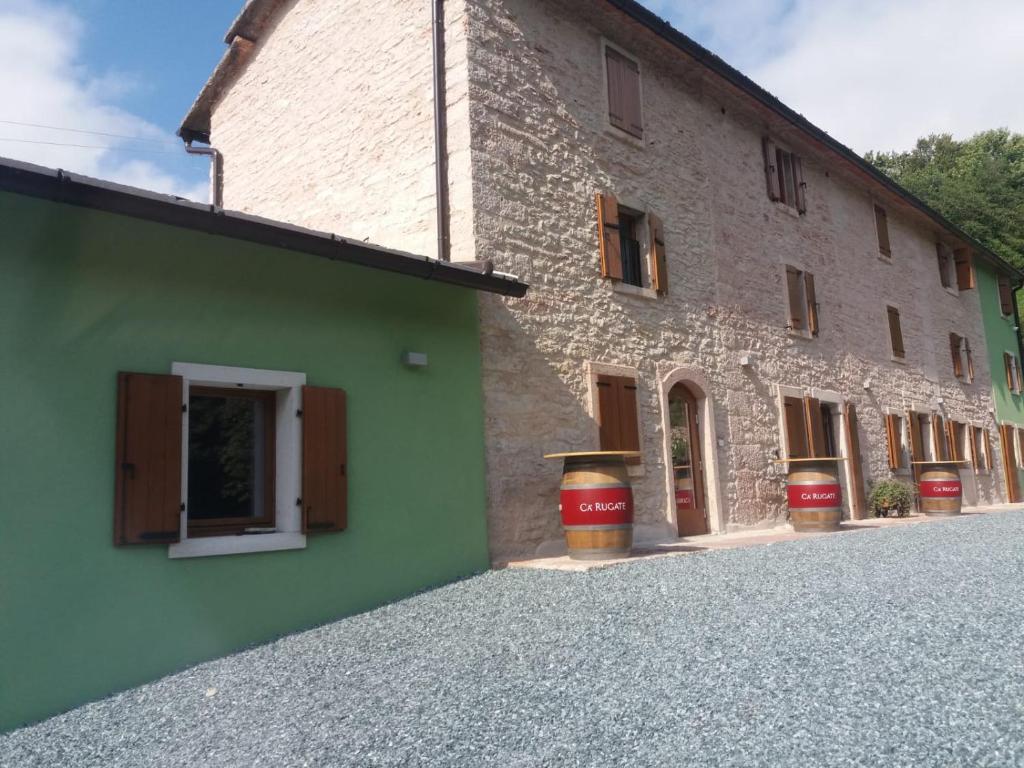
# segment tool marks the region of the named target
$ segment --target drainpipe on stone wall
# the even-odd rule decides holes
[[[217,208],[223,208],[222,192],[223,172],[223,165],[222,154],[216,149],[212,147],[193,147],[192,142],[188,141],[185,147],[186,153],[194,155],[202,155],[210,157],[210,183],[209,202]]]
[[[437,230],[437,258],[444,262],[450,261],[449,202],[446,126],[445,51],[444,28],[444,0],[432,0],[433,81],[435,170]]]

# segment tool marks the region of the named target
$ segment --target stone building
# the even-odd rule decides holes
[[[641,539],[777,525],[786,521],[784,477],[777,458],[823,452],[843,457],[846,515],[866,516],[864,493],[874,480],[911,475],[910,461],[938,454],[962,456],[966,504],[1002,502],[1005,490],[976,268],[981,263],[1018,286],[1023,276],[746,77],[631,0],[448,0],[444,4],[443,117],[449,212],[441,218],[453,260],[488,260],[532,285],[525,301],[480,295],[491,557],[496,561],[562,547],[555,503],[560,468],[541,456],[553,450],[639,448],[643,459],[632,467]],[[250,0],[228,34],[229,51],[182,124],[183,139],[211,142],[223,155],[223,198],[234,208],[422,253],[437,237],[431,6],[425,1]],[[688,476],[692,491],[676,496],[677,479]]]

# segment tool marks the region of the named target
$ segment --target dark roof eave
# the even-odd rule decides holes
[[[1024,271],[1017,269],[903,187],[869,163],[855,152],[815,125],[709,50],[673,27],[666,21],[634,0],[605,0],[616,8],[714,72],[722,78],[853,164],[860,170],[930,218],[943,228],[970,245],[995,266],[1024,280]]]
[[[523,297],[529,286],[515,278],[498,274],[486,274],[475,268],[414,255],[250,215],[216,208],[210,205],[138,189],[35,165],[4,159],[0,161],[0,190],[132,217],[206,233],[304,253],[328,259],[512,297]]]

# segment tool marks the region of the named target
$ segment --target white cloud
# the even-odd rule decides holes
[[[765,0],[697,0],[651,0],[651,8],[670,17],[682,31],[701,37],[710,47],[808,119],[860,153],[869,149],[910,149],[918,137],[945,131],[962,138],[986,129],[1004,127],[1024,132],[1024,101],[1018,81],[1024,67],[1024,4],[1018,0],[978,0],[969,4],[958,0]]]
[[[80,60],[80,43],[85,30],[81,19],[69,9],[34,0],[0,0],[0,120],[44,125],[132,137],[128,139],[84,133],[74,133],[0,122],[0,155],[203,201],[209,196],[206,185],[179,178],[160,167],[157,158],[185,152],[174,137],[116,105],[113,101],[131,87],[131,79],[117,74],[91,72]],[[81,145],[72,148],[58,144]]]

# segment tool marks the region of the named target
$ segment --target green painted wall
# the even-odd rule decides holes
[[[991,375],[993,383],[993,394],[997,420],[1007,421],[1024,426],[1024,397],[1011,393],[1007,385],[1002,353],[1009,351],[1019,354],[1016,331],[1014,329],[1014,318],[1002,316],[998,291],[998,275],[991,265],[980,259],[976,259],[976,272]]]
[[[472,291],[104,213],[0,193],[0,482],[0,731],[258,642],[359,611],[488,567],[476,298]],[[115,548],[112,544],[116,371],[169,373],[172,360],[306,372],[309,384],[344,387],[349,399],[349,530],[310,538],[305,550],[178,560],[168,560],[166,546]],[[403,348],[429,353],[429,368],[409,371],[399,364]]]

